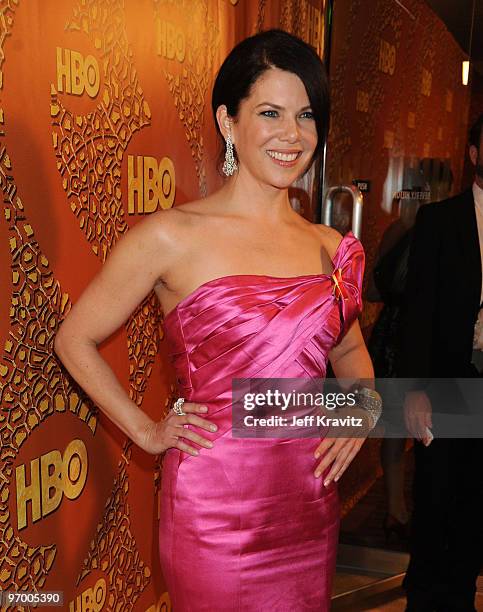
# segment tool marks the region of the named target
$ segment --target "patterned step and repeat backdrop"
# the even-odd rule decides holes
[[[330,50],[331,120],[326,171],[327,185],[350,184],[356,180],[363,190],[364,200],[361,237],[366,254],[366,272],[364,286],[364,310],[360,319],[364,335],[368,339],[382,307],[381,302],[371,302],[369,291],[371,274],[382,239],[389,238],[386,244],[405,231],[422,202],[441,200],[469,186],[461,178],[467,147],[467,135],[472,84],[462,85],[462,61],[467,58],[444,24],[430,8],[425,0],[334,0]],[[344,514],[366,493],[381,469],[377,441],[368,442],[339,483]],[[349,228],[351,202],[342,194],[334,207],[334,223],[342,232]],[[393,361],[393,332],[386,327],[385,337],[390,345],[383,358]]]
[[[0,590],[63,590],[63,609],[73,612],[100,610],[170,610],[170,603],[159,567],[157,529],[160,462],[140,451],[110,424],[68,376],[53,354],[53,340],[59,324],[121,236],[146,214],[202,196],[221,184],[214,165],[218,153],[210,107],[210,92],[216,70],[231,47],[245,36],[275,25],[299,35],[323,52],[324,29],[323,0],[0,0],[0,178],[5,206],[0,226],[0,399],[1,465],[0,488]],[[152,416],[161,417],[175,394],[173,374],[166,361],[161,314],[154,295],[147,297],[122,328],[99,348],[132,399]]]
[[[444,24],[429,7],[425,0],[406,0],[399,2],[384,0],[335,0],[331,40],[330,69],[332,111],[326,181],[330,184],[350,183],[356,180],[364,191],[364,207],[362,238],[367,257],[366,263],[368,270],[372,268],[383,232],[400,216],[410,216],[421,202],[441,200],[469,186],[462,183],[462,174],[467,148],[467,134],[471,87],[462,84],[462,63],[467,57]],[[364,328],[374,320],[374,306],[366,302],[362,323]]]

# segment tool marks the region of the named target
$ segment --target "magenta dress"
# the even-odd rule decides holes
[[[195,428],[215,444],[210,450],[192,443],[201,453],[195,457],[172,447],[165,453],[162,471],[160,531],[160,559],[174,612],[224,612],[247,611],[293,612],[329,610],[339,528],[339,503],[336,483],[324,488],[323,478],[314,478],[316,463],[314,452],[320,440],[315,438],[269,439],[233,438],[231,430],[231,408],[232,378],[321,378],[325,376],[329,352],[339,341],[361,311],[361,289],[364,266],[364,253],[360,243],[350,232],[342,240],[333,259],[334,274],[315,274],[282,278],[263,275],[230,275],[206,282],[185,298],[165,317],[165,329],[178,379],[180,397],[208,405],[207,419],[217,424],[219,429],[214,434]]]

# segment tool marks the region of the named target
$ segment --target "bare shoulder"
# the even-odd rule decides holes
[[[140,220],[130,228],[123,238],[123,242],[129,242],[132,244],[138,244],[141,249],[145,251],[157,251],[161,248],[170,246],[174,241],[176,230],[181,227],[181,215],[174,209],[166,209],[149,214]]]
[[[158,262],[162,262],[159,272],[161,281],[167,277],[184,262],[188,262],[196,252],[200,243],[202,243],[211,218],[217,215],[210,197],[178,205],[169,209],[156,211],[140,221],[127,233],[131,235],[131,245],[140,245],[145,254],[150,256]]]
[[[212,204],[213,198],[210,196],[195,200],[193,200],[176,206],[170,210],[176,211],[183,214],[188,216],[193,215],[198,215],[206,213]]]
[[[152,213],[137,223],[130,231],[136,234],[137,238],[146,241],[146,247],[150,245],[154,248],[165,247],[174,247],[180,244],[180,240],[185,238],[190,229],[196,226],[196,222],[203,210],[203,199],[198,202],[195,201]]]
[[[330,257],[333,258],[343,238],[343,237],[338,231],[331,227],[323,224],[314,224],[314,227],[318,233],[320,237],[322,246],[324,247]]]
[[[190,223],[190,215],[174,208],[154,212],[137,221],[123,236],[110,252],[108,259],[111,264],[116,261],[121,261],[125,266],[127,261],[144,261],[152,270],[153,274],[160,280],[164,277],[179,258],[183,256],[189,242],[186,240],[187,228]]]

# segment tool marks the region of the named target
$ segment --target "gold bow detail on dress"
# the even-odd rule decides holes
[[[344,286],[344,281],[342,277],[342,269],[339,267],[332,272],[331,278],[334,284],[333,289],[333,295],[338,299],[348,300],[348,296],[346,290]]]

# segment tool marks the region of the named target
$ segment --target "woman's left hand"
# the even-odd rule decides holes
[[[317,466],[314,475],[318,479],[330,465],[332,466],[324,481],[324,486],[328,486],[333,481],[337,482],[350,464],[361,448],[367,436],[368,429],[364,427],[365,433],[361,431],[357,437],[332,437],[326,436],[318,446],[314,454],[316,458],[321,457],[323,458]]]

